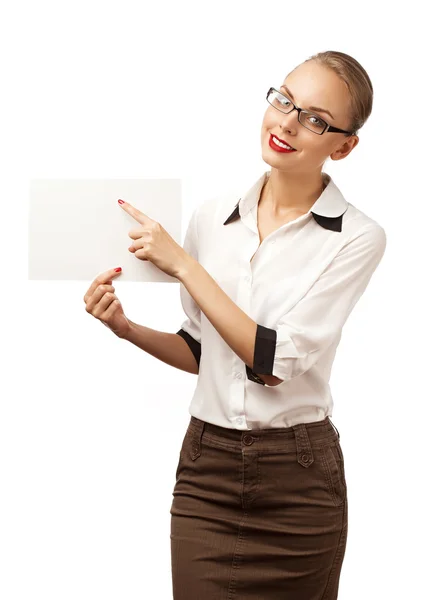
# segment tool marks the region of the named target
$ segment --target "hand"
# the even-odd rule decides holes
[[[150,261],[154,264],[161,270],[171,276],[177,277],[186,265],[190,257],[181,246],[177,244],[159,222],[155,221],[125,201],[124,203],[119,205],[139,223],[141,227],[131,230],[128,235],[134,240],[129,249],[140,260]]]
[[[116,272],[114,268],[98,275],[94,280],[84,296],[84,301],[86,304],[86,311],[102,322],[106,326],[114,332],[118,337],[123,338],[126,336],[130,328],[130,323],[126,317],[120,302],[114,293],[115,289],[112,285],[112,279],[123,272]]]

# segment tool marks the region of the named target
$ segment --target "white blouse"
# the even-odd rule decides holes
[[[267,170],[240,199],[230,194],[205,201],[193,211],[185,236],[184,249],[200,263],[230,298],[258,324],[254,354],[254,369],[250,369],[227,344],[191,297],[181,282],[180,289],[181,304],[187,317],[177,333],[183,337],[191,349],[199,365],[197,385],[188,411],[192,416],[223,427],[240,429],[289,427],[298,423],[317,421],[332,415],[333,402],[329,382],[333,362],[345,322],[367,286],[385,251],[386,231],[376,222],[346,200],[330,176],[322,172],[326,187],[307,213],[281,226],[267,236],[260,245],[257,223],[257,207],[262,187],[271,173]],[[268,386],[256,374],[273,375],[283,380],[278,386]]]

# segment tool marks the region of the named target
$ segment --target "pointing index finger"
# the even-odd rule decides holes
[[[118,201],[121,207],[127,212],[138,222],[142,224],[145,224],[150,218],[139,210],[130,204],[125,201],[120,201],[121,200]]]

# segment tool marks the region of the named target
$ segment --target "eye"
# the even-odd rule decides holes
[[[291,104],[291,103],[285,96],[281,95],[278,98],[283,106],[285,107],[289,107]]]
[[[314,120],[313,123],[317,125],[322,125],[323,123],[320,119],[313,114],[307,116],[308,119],[313,119],[318,123],[314,123]]]
[[[321,119],[313,113],[309,113],[303,112],[301,114],[301,123],[305,125],[309,129],[317,133],[323,131],[326,125],[325,121]]]

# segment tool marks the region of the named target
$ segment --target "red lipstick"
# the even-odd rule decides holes
[[[295,149],[291,149],[291,150],[284,148],[281,147],[276,144],[273,139],[273,134],[270,134],[269,141],[269,145],[271,148],[277,152],[287,153],[291,153],[296,151]],[[278,139],[278,140],[285,144],[287,144],[286,143],[276,136],[274,137]]]

